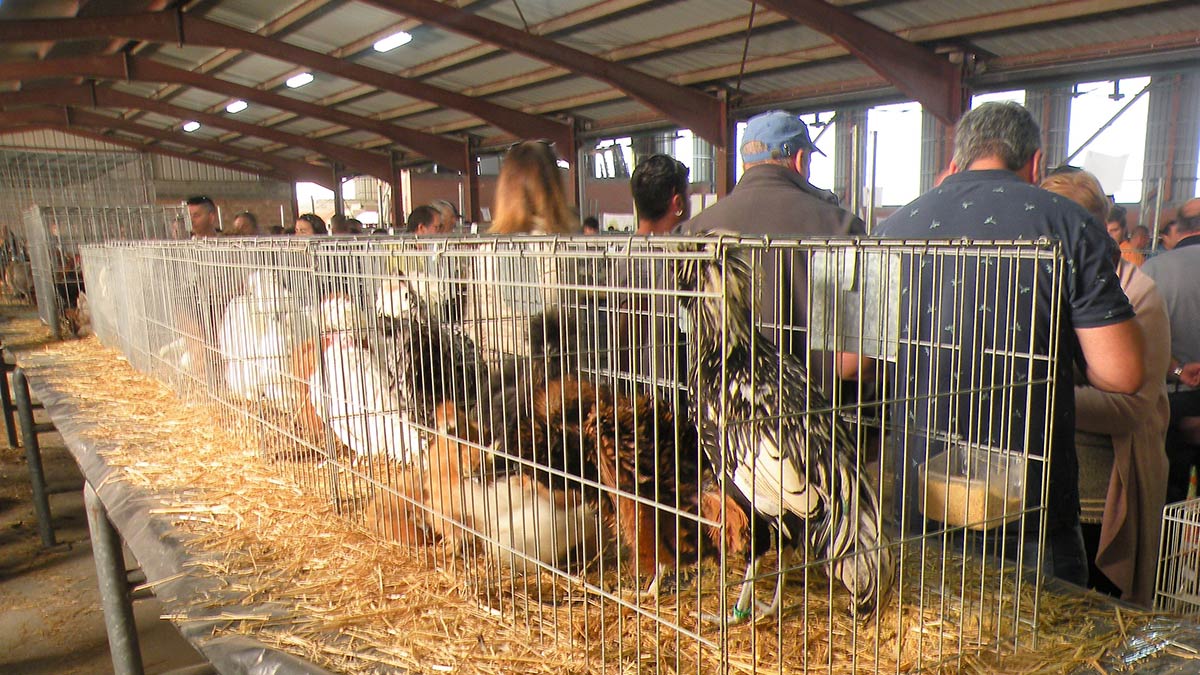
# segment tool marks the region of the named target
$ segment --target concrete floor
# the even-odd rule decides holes
[[[41,547],[33,508],[28,472],[23,449],[0,447],[0,673],[7,675],[102,675],[114,672],[109,654],[82,494],[83,478],[58,433],[47,433],[40,436],[44,467],[51,496],[50,501],[58,545],[50,549]],[[161,606],[153,597],[133,603],[146,674],[154,675],[205,662],[169,622],[159,619]],[[137,567],[131,555],[126,553],[127,568]],[[1,430],[0,446],[8,446]],[[37,411],[38,421],[44,421],[41,411]]]

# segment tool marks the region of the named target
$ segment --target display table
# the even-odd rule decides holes
[[[51,382],[69,376],[63,364],[47,353],[21,347],[20,339],[5,342],[5,351],[13,369],[15,405],[30,467],[42,544],[49,546],[55,543],[36,438],[37,432],[47,430],[34,425],[30,395],[39,401],[85,477],[85,501],[114,670],[118,675],[143,673],[122,546],[124,541],[145,573],[146,582],[170,614],[186,608],[187,620],[175,624],[182,634],[220,673],[327,674],[325,669],[241,635],[215,636],[217,629],[231,622],[219,602],[206,612],[197,612],[195,598],[225,598],[230,606],[237,603],[236,592],[219,578],[192,573],[195,562],[208,554],[189,548],[189,538],[172,524],[160,496],[122,480],[102,456],[105,450],[121,440],[107,437],[97,428],[97,421],[79,409],[78,401],[60,391]],[[6,329],[4,338],[14,337]]]

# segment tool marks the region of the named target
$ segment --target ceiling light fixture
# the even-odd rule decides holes
[[[412,41],[412,35],[404,31],[398,31],[374,43],[373,47],[376,52],[387,52],[404,45]]]
[[[183,131],[188,132],[193,132],[197,130],[201,127],[200,123],[196,121],[186,121],[182,127]]]
[[[248,103],[243,100],[237,100],[227,105],[226,110],[228,113],[235,114],[240,112],[248,108]]]
[[[296,75],[286,80],[285,85],[290,88],[298,88],[306,85],[314,81],[314,77],[310,72],[305,72]]]

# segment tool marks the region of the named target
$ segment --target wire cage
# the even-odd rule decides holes
[[[490,614],[569,650],[592,669],[605,672],[915,672],[953,670],[969,655],[1014,653],[1034,645],[1038,622],[1049,471],[1063,260],[1056,243],[827,241],[702,236],[658,238],[277,239],[107,243],[82,249],[97,335],[138,368],[209,404],[286,476],[333,502],[348,521],[396,541],[457,576]]]
[[[1155,604],[1157,610],[1179,614],[1200,615],[1200,499],[1190,499],[1185,501],[1169,504],[1164,507],[1162,527],[1162,546],[1157,573]]]
[[[135,240],[177,238],[181,236],[186,210],[181,206],[115,206],[111,207],[39,206],[34,205],[24,212],[24,232],[39,315],[57,337],[78,331],[80,295],[85,291],[80,258],[81,244],[126,239]]]

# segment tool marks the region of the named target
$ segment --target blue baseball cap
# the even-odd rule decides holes
[[[807,125],[795,115],[781,110],[774,110],[752,117],[747,124],[740,149],[743,163],[752,163],[772,159],[772,152],[779,152],[782,157],[792,157],[800,151],[813,151],[825,155],[810,139]],[[750,153],[745,152],[746,143],[757,141],[765,145],[766,149],[760,152]]]

